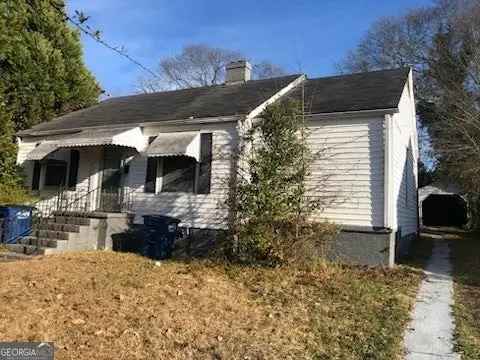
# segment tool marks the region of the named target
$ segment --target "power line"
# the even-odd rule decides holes
[[[89,19],[80,12],[76,11],[76,17],[69,16],[63,9],[62,5],[58,4],[53,0],[51,0],[50,3],[52,7],[56,10],[63,16],[65,20],[69,22],[82,32],[84,34],[88,36],[98,43],[109,49],[122,56],[140,68],[154,77],[159,77],[153,70],[146,66],[141,63],[128,54],[124,48],[120,48],[109,44],[105,41],[101,39],[99,31],[91,29],[89,25],[84,23]]]

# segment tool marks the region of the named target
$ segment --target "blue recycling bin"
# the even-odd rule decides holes
[[[3,220],[1,236],[1,242],[9,244],[16,243],[22,236],[27,236],[31,233],[32,225],[32,207],[15,205],[11,205],[7,206],[0,206],[0,217]]]
[[[144,215],[145,234],[145,240],[143,254],[144,255],[150,258],[159,260],[171,258],[174,243],[178,230],[178,225],[181,221],[178,219],[172,217],[160,215]]]

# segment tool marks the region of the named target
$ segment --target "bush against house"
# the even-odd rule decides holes
[[[335,227],[327,224],[312,223],[308,220],[310,215],[322,205],[318,199],[313,200],[307,196],[309,191],[306,185],[307,178],[310,174],[310,167],[313,157],[306,141],[307,131],[301,103],[290,100],[268,106],[261,117],[244,136],[244,144],[241,155],[238,181],[231,189],[229,200],[232,213],[231,225],[234,241],[233,251],[241,260],[262,260],[281,262],[308,260],[324,254],[325,240],[335,232]]]

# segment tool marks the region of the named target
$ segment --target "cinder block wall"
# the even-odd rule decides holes
[[[345,231],[341,231],[332,245],[330,251],[330,258],[335,261],[354,264],[374,266],[381,266],[390,267],[394,265],[395,241],[395,235],[390,232],[383,231],[375,232],[369,232],[365,231],[361,232]]]

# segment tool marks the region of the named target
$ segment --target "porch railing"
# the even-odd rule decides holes
[[[77,189],[79,190],[73,190],[62,188],[57,191],[54,195],[41,200],[37,204],[37,209],[43,214],[47,216],[51,215],[54,211],[71,212],[94,212],[130,212],[132,209],[135,190],[127,188],[116,189],[111,191],[99,187],[91,190]]]
[[[56,213],[65,212],[81,213],[98,212],[113,212],[124,213],[133,211],[134,189],[124,188],[114,192],[105,191],[100,188],[87,191],[79,190],[75,191],[63,188],[61,188],[50,193],[47,197],[39,199],[31,205],[32,209],[32,223],[30,227],[14,236],[14,238],[8,239],[8,243],[15,243],[20,239],[31,235],[34,227],[39,224],[48,222]]]

